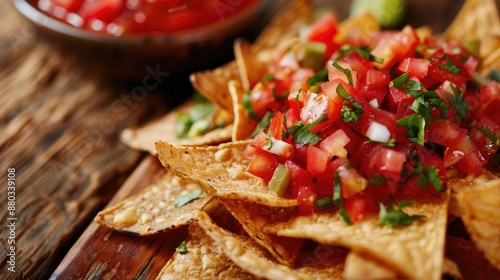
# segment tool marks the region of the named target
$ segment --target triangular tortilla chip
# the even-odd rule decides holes
[[[161,163],[175,174],[184,179],[192,180],[205,190],[209,195],[221,198],[230,199],[240,199],[245,201],[252,202],[275,207],[291,207],[297,205],[297,200],[293,199],[287,199],[280,197],[274,192],[269,189],[263,180],[246,172],[249,161],[243,158],[243,152],[249,142],[245,141],[228,143],[217,146],[205,147],[196,147],[176,146],[159,140],[156,144],[156,149]]]
[[[351,17],[350,17],[345,20],[341,21],[338,25],[338,31],[335,36],[334,40],[339,43],[345,42],[351,36],[355,35],[366,43],[370,40],[372,34],[381,30],[381,27],[378,21],[372,13],[368,12],[364,12]]]
[[[224,254],[222,249],[214,243],[212,239],[194,222],[189,229],[189,237],[184,243],[188,252],[182,254],[177,250],[160,273],[156,279],[158,280],[177,279],[234,279],[249,280],[258,278],[246,272],[234,263]]]
[[[120,133],[120,140],[131,148],[149,152],[154,155],[156,155],[156,151],[154,145],[155,142],[161,139],[170,143],[174,143],[180,145],[190,145],[197,146],[222,143],[230,140],[232,133],[232,124],[225,127],[216,129],[199,136],[187,139],[181,139],[177,137],[176,130],[176,126],[179,120],[178,115],[179,112],[189,113],[193,106],[193,102],[191,99],[166,115],[137,127],[127,128]]]
[[[179,178],[170,172],[163,176],[156,182],[138,194],[98,213],[94,220],[104,226],[125,233],[137,235],[148,235],[177,228],[191,223],[194,219],[198,211],[202,209],[210,202],[211,198],[205,194],[201,194],[200,197],[183,206],[179,207],[175,206],[174,199],[179,195],[187,195],[200,187],[195,184]]]
[[[278,280],[287,279],[339,279],[343,268],[346,251],[340,248],[320,246],[311,254],[307,254],[302,257],[296,268],[292,268],[278,263],[272,258],[266,250],[257,244],[254,240],[226,231],[214,224],[206,214],[200,212],[199,224],[213,240],[216,244],[222,248],[228,257],[242,268],[259,277]]]
[[[498,178],[498,177],[484,169],[477,175],[472,175],[462,176],[458,174],[456,170],[451,169],[447,171],[448,182],[448,186],[451,190],[449,213],[458,217],[462,216],[464,211],[463,209],[463,205],[458,202],[458,198],[459,194],[465,191],[475,189],[489,182]]]
[[[232,113],[232,106],[233,102],[228,91],[227,85],[228,81],[236,79],[239,80],[240,76],[238,71],[238,67],[235,61],[231,61],[213,70],[210,70],[194,73],[190,75],[190,80],[193,87],[209,100],[217,104],[222,108]]]
[[[252,52],[250,44],[248,42],[241,40],[236,40],[234,43],[234,48],[235,59],[237,63],[241,82],[243,90],[245,91],[249,90],[260,80],[264,70],[269,61],[266,61],[258,59],[258,52]]]
[[[310,216],[300,216],[296,215],[288,216],[265,227],[267,232],[290,237],[311,239],[324,244],[336,244],[344,246],[354,251],[363,253],[392,268],[406,277],[413,279],[441,279],[441,269],[443,261],[449,191],[428,199],[415,202],[413,206],[404,209],[409,214],[425,215],[426,219],[414,223],[408,226],[395,228],[379,225],[377,220],[372,218],[349,226],[338,213],[330,213],[314,214]]]
[[[220,201],[226,208],[239,222],[250,237],[263,247],[267,249],[270,254],[279,262],[288,266],[294,266],[302,246],[303,240],[294,238],[280,237],[273,234],[264,233],[263,228],[283,212],[278,208],[266,207],[262,205],[248,202],[243,200],[232,200],[220,199]]]
[[[480,58],[487,58],[490,54],[499,50],[500,32],[500,19],[497,5],[495,0],[467,0],[462,7],[459,13],[443,34],[443,39],[454,39],[463,42],[470,40],[480,40]],[[484,74],[493,67],[498,67],[500,63],[492,64],[491,57],[485,64],[481,64],[479,71]],[[493,57],[498,58],[498,54]]]
[[[461,192],[458,197],[458,201],[464,211],[462,219],[472,239],[475,243],[478,249],[484,253],[486,258],[498,269],[500,269],[500,179],[490,181],[479,187]]]
[[[229,81],[228,87],[232,98],[234,102],[233,106],[234,116],[234,121],[232,135],[232,141],[237,141],[242,140],[249,139],[258,122],[250,118],[246,109],[243,104],[243,98],[245,91],[241,83],[235,80]]]

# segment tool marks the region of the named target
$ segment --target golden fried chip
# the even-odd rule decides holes
[[[249,117],[246,109],[243,102],[245,91],[242,86],[241,83],[235,80],[231,80],[228,85],[231,96],[234,102],[233,107],[234,117],[234,121],[232,135],[232,141],[244,140],[250,137],[258,122]]]
[[[297,267],[293,268],[277,263],[269,253],[252,239],[226,231],[214,224],[206,214],[200,212],[199,224],[213,240],[217,245],[221,247],[229,258],[245,270],[259,277],[281,280],[284,279],[338,279],[340,278],[346,253],[346,251],[337,247],[318,246],[314,251],[303,255]]]
[[[462,216],[464,211],[462,205],[458,203],[458,198],[459,194],[465,191],[474,189],[479,187],[489,182],[498,178],[498,177],[488,171],[484,169],[477,175],[472,175],[462,176],[455,171],[457,170],[448,170],[447,173],[448,181],[448,185],[451,190],[449,213],[458,217]]]
[[[267,249],[270,254],[279,262],[288,266],[293,266],[297,259],[298,255],[303,243],[302,239],[279,237],[273,234],[268,234],[263,231],[263,227],[268,224],[280,214],[282,213],[280,208],[270,207],[266,207],[262,205],[240,200],[232,200],[220,199],[220,201],[226,208],[240,223],[248,235],[250,237],[263,247]]]
[[[232,113],[232,102],[227,85],[228,81],[236,79],[239,80],[240,76],[238,71],[238,67],[235,61],[231,61],[213,70],[197,72],[190,75],[190,80],[193,87],[209,100],[217,104],[222,108]]]
[[[462,206],[464,211],[462,219],[472,239],[475,243],[478,249],[484,253],[486,258],[498,269],[500,269],[500,179],[490,181],[479,187],[469,190],[461,192],[458,197],[458,203]]]
[[[156,149],[161,163],[175,174],[182,178],[192,180],[205,190],[211,196],[228,199],[240,199],[249,202],[253,202],[269,206],[280,207],[289,207],[297,205],[297,200],[279,197],[276,193],[270,190],[262,179],[252,175],[245,171],[249,162],[243,156],[243,152],[249,142],[245,141],[228,143],[217,146],[205,147],[196,147],[176,146],[163,141],[156,142]]]
[[[220,247],[216,245],[210,237],[194,222],[189,229],[189,237],[184,243],[187,250],[185,253],[180,253],[178,249],[162,270],[156,279],[158,280],[169,279],[184,279],[188,280],[193,279],[244,279],[249,280],[258,278],[246,272],[234,263],[225,255]]]
[[[334,39],[336,42],[341,43],[347,41],[350,36],[354,36],[360,39],[356,40],[363,40],[363,42],[368,42],[372,34],[381,30],[380,24],[372,13],[368,12],[363,12],[340,22],[338,26],[338,31]]]
[[[140,193],[98,213],[95,219],[96,222],[109,228],[126,233],[138,235],[148,235],[177,228],[191,223],[196,216],[197,211],[203,209],[209,202],[211,198],[205,194],[201,194],[198,198],[178,208],[174,203],[175,198],[179,196],[188,194],[199,188],[196,184],[183,180],[169,172],[152,185],[148,187]]]
[[[500,279],[500,270],[495,269],[492,264],[488,262],[480,251],[476,247],[472,241],[452,236],[446,236],[446,256],[456,263],[464,279]]]
[[[373,279],[404,279],[404,277],[400,276],[393,270],[374,259],[359,253],[351,252],[347,255],[343,276],[344,279],[366,279],[364,280]],[[442,274],[444,276],[452,276],[452,279],[463,279],[456,263],[446,257],[443,261]]]
[[[262,75],[263,71],[265,67],[269,61],[258,59],[258,52],[252,52],[251,47],[249,43],[243,40],[236,40],[234,44],[234,49],[235,59],[237,63],[241,82],[243,90],[245,91],[249,90],[258,82]]]
[[[443,34],[443,39],[454,39],[458,41],[465,42],[469,40],[480,40],[480,58],[487,58],[492,52],[497,52],[499,48],[500,32],[500,21],[499,14],[495,0],[467,0],[454,20]],[[492,67],[491,61],[486,63],[486,65],[480,65],[480,72],[484,73],[487,68]],[[496,65],[498,68],[498,61]]]
[[[440,279],[443,260],[449,191],[438,196],[415,202],[414,205],[404,209],[410,215],[425,215],[426,218],[407,226],[394,228],[387,226],[379,225],[377,220],[372,218],[349,226],[338,213],[328,213],[314,214],[310,216],[286,215],[282,219],[272,223],[263,229],[267,232],[282,236],[311,239],[323,244],[336,244],[344,246],[356,252],[361,252],[394,269],[403,276],[415,279]]]
[[[155,142],[161,139],[170,143],[174,143],[180,145],[190,145],[197,146],[227,142],[231,139],[232,131],[232,124],[225,127],[212,130],[202,135],[186,139],[177,138],[176,127],[179,120],[179,112],[187,113],[191,111],[194,104],[192,100],[186,102],[179,107],[164,116],[137,127],[127,128],[120,133],[120,140],[131,148],[149,152],[154,155],[156,155],[156,151],[154,145]]]

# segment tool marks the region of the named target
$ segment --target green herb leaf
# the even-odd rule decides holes
[[[324,197],[320,199],[314,201],[314,204],[318,207],[323,210],[328,209],[335,207],[335,203],[334,205],[333,200],[331,197]]]
[[[491,140],[493,144],[498,145],[500,145],[500,140],[493,132],[489,127],[483,126],[476,126],[477,129],[482,133],[489,139]]]
[[[414,171],[415,177],[420,187],[424,189],[428,189],[428,185],[431,184],[437,192],[443,191],[447,188],[443,185],[443,183],[439,175],[439,169],[432,165],[428,164],[424,164],[416,167]]]
[[[193,123],[189,114],[183,112],[179,112],[177,113],[178,117],[178,120],[176,124],[176,134],[178,138],[183,139],[188,138],[187,134],[188,134],[189,129]]]
[[[379,224],[388,225],[386,226],[395,227],[404,226],[412,224],[412,223],[425,217],[421,215],[409,215],[404,212],[402,208],[413,205],[412,203],[407,201],[402,201],[399,205],[394,201],[396,208],[389,204],[385,206],[381,203],[379,203],[380,207],[379,218]]]
[[[249,117],[255,120],[261,120],[261,118],[254,110],[251,103],[250,96],[250,91],[247,91],[243,96],[243,104],[248,113]]]
[[[424,146],[424,137],[426,122],[422,115],[417,114],[413,114],[402,118],[396,121],[397,125],[407,128],[407,130],[405,133],[409,141]]]
[[[336,59],[337,61],[347,56],[349,53],[354,52],[358,53],[361,56],[365,59],[378,63],[382,64],[384,60],[381,58],[376,57],[371,54],[370,50],[366,47],[361,47],[345,45],[339,49],[339,57]]]
[[[309,78],[308,77],[307,84],[310,86],[314,86],[322,82],[324,82],[328,81],[328,71],[327,69],[323,69],[318,72],[313,76]]]
[[[456,65],[454,63],[452,59],[450,58],[448,58],[446,62],[446,64],[439,65],[438,68],[441,71],[445,69],[452,74],[457,74],[461,73],[461,72],[460,68]]]
[[[304,144],[315,145],[319,141],[324,139],[318,135],[314,133],[310,132],[310,129],[319,123],[327,120],[327,115],[323,115],[315,121],[305,126],[302,122],[296,123],[293,127],[288,130],[288,134],[294,136],[293,141],[296,144]]]
[[[468,104],[464,98],[461,90],[450,83],[450,86],[453,91],[453,94],[447,93],[446,92],[445,97],[449,102],[451,106],[455,110],[457,114],[456,116],[459,121],[463,120],[468,118],[468,114],[469,108]]]
[[[263,118],[262,118],[253,132],[252,131],[251,138],[253,138],[254,137],[263,130],[270,125],[270,121],[274,115],[271,111],[267,111]]]
[[[268,81],[272,81],[276,79],[275,78],[273,75],[274,74],[268,73],[267,74],[266,73],[262,79],[261,79],[260,83],[264,84]]]
[[[369,184],[370,185],[384,185],[386,182],[386,178],[380,174],[379,173],[375,173],[373,178],[368,178],[367,181]]]
[[[187,204],[196,199],[203,194],[203,190],[199,188],[189,194],[185,195],[178,195],[174,200],[174,205],[177,207],[181,207]]]
[[[347,225],[349,225],[349,226],[353,224],[352,221],[351,221],[347,211],[345,207],[344,209],[343,206],[338,212],[341,217],[343,218]]]
[[[351,107],[348,106],[348,104],[344,104],[341,111],[340,118],[345,122],[355,122],[361,119],[362,116],[364,112],[363,107],[361,104],[355,101],[351,101],[353,102],[350,102]]]
[[[333,199],[333,203],[338,206],[342,207],[343,205],[343,200],[341,194],[341,183],[340,178],[339,171],[336,171],[334,175],[334,182]]]
[[[180,254],[184,254],[188,253],[188,250],[186,245],[183,241],[177,248],[177,249]]]
[[[348,92],[340,82],[336,88],[336,91],[337,93],[342,99],[347,100],[351,100],[352,98]]]
[[[333,66],[337,69],[345,74],[347,78],[350,85],[353,86],[353,80],[352,75],[350,70],[346,68],[344,68],[337,63],[338,62],[333,62]]]

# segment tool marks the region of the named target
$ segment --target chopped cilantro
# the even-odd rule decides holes
[[[347,100],[351,100],[352,97],[350,95],[341,83],[340,82],[336,88],[336,91],[337,93],[342,99]]]
[[[263,84],[264,84],[268,81],[272,81],[276,79],[275,78],[273,75],[274,74],[268,73],[261,79],[260,83],[261,82]]]
[[[370,185],[384,185],[386,181],[385,177],[378,173],[375,173],[374,177],[372,178],[368,178],[367,181]]]
[[[407,130],[405,133],[409,141],[424,146],[424,134],[425,130],[426,122],[422,115],[417,114],[413,114],[402,118],[396,121],[397,125],[407,128]]]
[[[315,121],[305,126],[302,122],[296,123],[293,127],[288,130],[288,134],[294,136],[293,141],[296,144],[304,144],[315,145],[319,141],[323,139],[323,138],[316,134],[311,132],[310,129],[319,123],[327,120],[327,115],[323,115]]]
[[[178,121],[176,124],[176,134],[178,138],[183,139],[190,137],[189,132],[192,126],[198,121],[203,119],[211,114],[214,110],[214,105],[199,93],[195,92],[193,96],[194,102],[193,108],[188,113],[180,111],[177,113],[178,117]]]
[[[420,187],[427,190],[430,183],[438,193],[446,189],[439,175],[439,169],[432,165],[428,164],[423,164],[416,167],[414,171],[415,178]]]
[[[174,200],[174,205],[177,207],[181,207],[189,203],[194,200],[196,200],[202,193],[203,195],[203,190],[199,188],[186,195],[178,195]]]
[[[272,91],[274,99],[279,102],[280,102],[288,98],[289,93],[288,91],[283,93],[280,95],[277,94],[276,87],[273,87]]]
[[[445,93],[445,98],[448,100],[451,106],[455,110],[457,114],[456,116],[459,121],[465,119],[467,119],[468,115],[469,108],[468,104],[464,98],[461,90],[450,83],[450,86],[453,91],[453,94],[449,93]]]
[[[178,138],[183,139],[188,138],[187,134],[192,123],[191,117],[186,113],[182,112],[178,112],[177,117],[178,115],[178,120],[176,124],[176,134]]]
[[[446,64],[439,65],[438,68],[438,69],[442,71],[445,69],[452,74],[457,74],[461,73],[461,69],[455,64],[451,58],[448,58],[446,62]]]
[[[333,199],[333,203],[338,206],[342,207],[343,205],[343,200],[341,194],[341,183],[340,178],[339,171],[336,171],[334,175],[334,182]]]
[[[323,69],[318,72],[313,76],[308,78],[307,83],[309,86],[313,86],[325,81],[328,81],[328,71],[327,69]]]
[[[359,55],[365,59],[378,63],[382,64],[384,60],[381,58],[376,57],[371,54],[370,50],[366,47],[361,47],[345,45],[339,49],[339,52],[340,56],[336,59],[339,60],[347,56],[349,53],[354,52],[358,53]]]
[[[363,106],[359,103],[355,101],[353,101],[349,104],[353,107],[351,108],[346,104],[344,104],[341,111],[340,118],[345,122],[355,122],[361,119],[362,116],[364,112],[363,110]]]
[[[350,70],[346,68],[344,68],[337,63],[338,62],[333,62],[333,66],[337,69],[345,74],[350,85],[353,86],[353,80],[352,75]]]
[[[338,212],[341,217],[343,218],[347,225],[349,225],[349,226],[353,224],[347,212],[346,208],[342,207]]]
[[[177,249],[180,254],[184,254],[188,253],[188,250],[186,245],[183,241],[177,248]]]
[[[332,208],[336,205],[333,203],[333,199],[330,197],[324,197],[320,199],[314,201],[314,204],[318,207],[323,210],[331,208]]]
[[[247,91],[243,96],[243,104],[248,113],[249,117],[255,120],[261,120],[261,118],[254,110],[251,103],[250,96],[250,91]]]
[[[408,201],[401,201],[398,205],[396,201],[393,201],[395,208],[390,204],[386,206],[379,202],[380,207],[379,218],[379,224],[388,225],[386,226],[395,227],[404,226],[412,224],[412,223],[425,217],[421,215],[407,215],[402,209],[413,204]]]
[[[269,126],[270,122],[270,121],[274,115],[271,111],[267,111],[266,113],[257,126],[251,135],[251,138],[255,137],[258,133],[262,131],[267,127]]]

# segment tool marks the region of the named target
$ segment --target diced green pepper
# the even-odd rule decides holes
[[[318,71],[324,68],[325,64],[325,59],[326,45],[322,43],[311,42],[307,42],[304,47],[303,55],[300,60],[301,65],[305,68],[309,68],[315,70],[313,71]]]
[[[478,40],[470,40],[463,43],[463,47],[473,55],[477,57],[479,57],[480,43],[480,41]]]
[[[270,189],[275,192],[280,196],[282,197],[286,195],[289,190],[290,183],[291,181],[290,172],[286,166],[282,164],[279,164],[276,168],[271,179],[268,184],[269,189]]]

